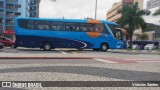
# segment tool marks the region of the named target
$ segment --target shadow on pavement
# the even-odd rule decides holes
[[[101,77],[112,78],[126,80],[143,81],[152,81],[150,80],[155,81],[153,80],[159,81],[160,79],[160,73],[152,72],[138,71],[122,70],[118,69],[104,68],[96,67],[80,66],[45,66],[43,67],[26,67],[16,68],[4,69],[0,69],[0,73],[7,73],[18,72],[16,73],[21,72],[51,72],[64,73],[79,74],[86,75],[97,76]]]

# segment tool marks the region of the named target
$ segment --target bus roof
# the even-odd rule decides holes
[[[107,20],[102,20],[88,19],[66,19],[52,18],[22,18],[18,17],[17,19],[16,17],[16,20],[20,19],[29,20],[43,20],[52,21],[56,21],[69,22],[76,22],[89,23],[99,23],[110,24],[118,26],[119,25],[113,22],[111,22]]]

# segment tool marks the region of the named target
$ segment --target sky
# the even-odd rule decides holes
[[[63,18],[79,19],[83,19],[88,17],[89,18],[95,18],[95,4],[96,0],[57,0],[54,2],[55,0],[41,0],[40,7],[40,17],[43,18]],[[119,2],[121,0],[97,0],[98,1],[97,10],[97,19],[100,19],[105,20],[106,18],[106,13],[112,6],[115,2]],[[160,25],[159,19],[160,21],[160,16],[158,16],[154,17],[150,15],[151,16],[144,16],[145,21],[148,23],[153,23],[159,25]],[[146,7],[146,2],[149,0],[144,0],[144,10]],[[158,8],[153,8],[155,9],[151,9],[152,13],[153,12]]]

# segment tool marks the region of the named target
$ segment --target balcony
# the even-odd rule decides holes
[[[3,29],[3,25],[0,25],[0,29]]]
[[[6,7],[7,10],[18,10],[18,8],[13,6],[14,7]]]
[[[6,26],[14,26],[14,23],[6,23]]]
[[[0,4],[0,8],[4,8],[3,5]]]
[[[17,4],[18,0],[6,0],[7,4],[9,2],[16,2]]]
[[[0,21],[0,25],[3,25],[3,23],[4,22]]]
[[[3,12],[0,12],[0,17],[3,17]]]
[[[6,26],[6,30],[14,30],[14,27],[12,26]]]
[[[6,15],[7,18],[13,18],[18,17],[18,15]]]
[[[36,6],[36,3],[30,3],[30,6]]]

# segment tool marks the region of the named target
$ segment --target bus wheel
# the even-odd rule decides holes
[[[47,42],[46,41],[43,45],[43,49],[46,51],[50,51],[52,48],[52,47],[51,43]]]
[[[102,50],[100,51],[106,52],[108,49],[108,45],[106,43],[102,43],[100,49]]]

